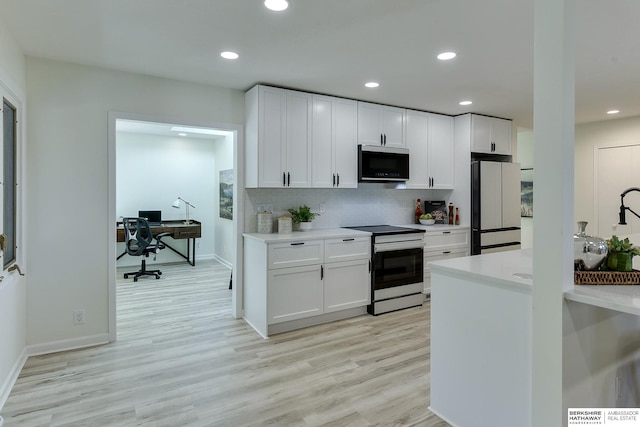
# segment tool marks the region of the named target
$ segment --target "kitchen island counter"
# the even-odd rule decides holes
[[[532,285],[532,250],[515,250],[503,252],[450,259],[429,263],[431,270],[431,392],[430,409],[450,424],[460,426],[531,426],[531,383]]]

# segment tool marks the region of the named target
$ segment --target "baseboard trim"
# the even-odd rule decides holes
[[[232,264],[228,262],[228,261],[221,258],[217,255],[213,255],[212,259],[214,259],[221,264],[230,269],[232,269]]]
[[[33,356],[54,353],[65,351],[72,350],[106,344],[110,342],[108,333],[106,333],[97,335],[76,338],[45,343],[41,344],[27,346],[27,356]]]
[[[28,357],[27,348],[25,347],[19,357],[14,364],[12,368],[10,373],[2,385],[0,389],[0,411],[6,402],[13,387]]]
[[[268,335],[271,335],[308,327],[345,319],[362,315],[367,315],[367,306],[363,306],[339,311],[333,312],[311,317],[273,324],[268,326]]]

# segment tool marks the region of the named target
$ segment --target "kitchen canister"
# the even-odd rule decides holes
[[[272,233],[273,219],[272,213],[266,211],[257,214],[257,232],[263,234],[267,234]]]
[[[279,217],[278,220],[278,233],[281,234],[288,234],[292,233],[292,218],[287,216],[283,216],[285,217]]]

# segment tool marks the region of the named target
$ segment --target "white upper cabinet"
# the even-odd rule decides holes
[[[357,101],[319,95],[313,95],[312,171],[312,187],[319,188],[357,188]]]
[[[405,137],[404,133],[406,110],[401,108],[394,107],[362,102],[358,102],[358,143],[364,145],[380,145],[390,147],[405,147]]]
[[[509,155],[511,154],[511,121],[509,120],[490,117],[477,115],[471,115],[471,151],[478,153]]]
[[[449,116],[407,110],[406,117],[406,145],[410,153],[410,179],[406,184],[407,188],[418,189],[453,189],[454,181],[454,119]]]
[[[306,93],[263,86],[256,86],[245,94],[246,130],[245,170],[247,187],[311,187],[311,145],[312,95]]]

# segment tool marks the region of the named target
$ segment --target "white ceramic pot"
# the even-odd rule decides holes
[[[300,222],[299,225],[299,231],[310,231],[312,228],[312,223],[310,222]]]

